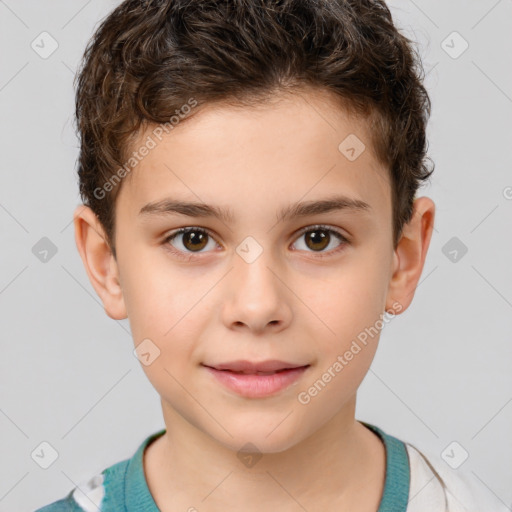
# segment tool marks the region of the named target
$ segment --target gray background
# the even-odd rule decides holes
[[[66,495],[70,489],[110,465],[132,455],[144,438],[164,426],[158,395],[149,384],[133,351],[128,323],[109,320],[87,278],[73,240],[72,211],[79,201],[75,170],[77,143],[73,129],[73,76],[83,50],[96,25],[119,1],[59,1],[0,0],[0,29],[2,64],[0,68],[1,170],[0,205],[1,252],[0,291],[1,338],[0,377],[0,511],[30,511]],[[384,328],[376,358],[360,390],[356,418],[376,424],[389,433],[414,444],[444,465],[441,453],[456,440],[455,459],[466,450],[470,457],[455,471],[464,471],[508,505],[512,505],[512,371],[512,236],[512,122],[512,0],[449,1],[404,0],[390,3],[397,25],[420,45],[434,110],[429,127],[430,153],[437,166],[431,184],[420,191],[436,202],[436,227],[422,277],[411,307]],[[30,456],[46,440],[58,453],[58,459],[44,470]],[[33,40],[42,48],[40,33],[46,30],[59,44],[55,52],[45,59],[30,47]],[[39,241],[46,236],[58,250],[41,261]],[[459,56],[463,41],[451,32],[457,31],[470,46]],[[44,41],[45,52],[51,49],[49,38]]]

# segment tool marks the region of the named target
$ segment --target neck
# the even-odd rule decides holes
[[[226,510],[232,508],[235,501],[247,511],[260,510],[263,504],[282,510],[297,510],[299,504],[306,509],[339,510],[340,505],[355,510],[377,510],[384,487],[385,469],[385,449],[378,436],[354,419],[355,399],[351,402],[320,429],[302,441],[281,452],[260,454],[241,454],[217,441],[186,421],[180,414],[162,402],[167,432],[145,449],[144,466],[149,488],[158,506],[163,512],[181,506],[185,511],[195,504],[208,506],[207,510]]]

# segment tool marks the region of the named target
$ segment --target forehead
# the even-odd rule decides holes
[[[155,145],[133,170],[121,189],[118,201],[140,209],[150,202],[171,198],[225,206],[249,217],[267,206],[323,196],[334,191],[370,203],[376,211],[390,210],[390,185],[388,172],[378,161],[373,151],[370,128],[364,120],[348,112],[335,97],[322,91],[307,90],[300,93],[276,95],[269,102],[251,107],[220,103],[196,107],[189,118],[178,124],[168,133],[155,137],[155,125],[149,126],[134,145],[134,150],[150,138]]]

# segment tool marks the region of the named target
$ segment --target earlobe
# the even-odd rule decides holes
[[[435,205],[429,197],[422,197],[415,200],[413,214],[409,223],[403,227],[402,235],[395,251],[393,273],[389,285],[386,301],[386,311],[393,311],[400,313],[406,310],[412,301],[417,286],[422,273],[434,226],[435,210]],[[397,302],[401,307],[396,307]]]
[[[118,265],[107,242],[104,230],[96,215],[89,207],[82,205],[77,207],[74,213],[75,241],[82,260],[90,281],[101,300],[108,316],[117,320],[123,319],[127,317],[123,294],[120,286]]]

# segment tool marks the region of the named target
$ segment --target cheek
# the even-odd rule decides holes
[[[344,262],[343,266],[320,286],[311,281],[309,297],[311,308],[321,320],[315,323],[323,334],[311,333],[316,342],[319,358],[318,378],[330,368],[336,376],[328,386],[332,393],[355,391],[366,373],[374,357],[383,324],[382,320],[384,313],[387,284],[383,270],[384,258],[373,251],[360,252],[354,260]],[[344,367],[340,372],[340,364]],[[338,355],[343,359],[338,361]],[[337,360],[339,364],[333,367]]]
[[[176,269],[170,270],[170,265],[166,265],[162,257],[149,259],[131,252],[130,257],[120,269],[125,278],[123,282],[123,292],[135,347],[148,339],[156,345],[159,356],[150,366],[142,366],[148,378],[158,390],[161,385],[170,386],[171,374],[181,381],[185,372],[196,359],[195,352],[205,318],[204,303],[201,299],[212,285],[201,278],[193,278],[189,275]]]
[[[136,342],[141,338],[149,337],[162,340],[163,343],[187,325],[187,317],[193,313],[193,305],[198,302],[198,296],[201,286],[198,280],[191,281],[176,269],[173,270],[170,264],[166,263],[165,254],[148,254],[148,252],[131,250],[120,265],[120,270],[124,298],[131,327]]]
[[[323,335],[310,334],[315,341],[318,357],[318,367],[305,387],[301,389],[303,399],[298,402],[309,409],[309,415],[326,422],[339,408],[353,397],[368,371],[376,352],[381,330],[383,326],[382,320],[384,312],[382,297],[384,293],[383,281],[377,269],[363,265],[357,271],[354,265],[336,283],[332,283],[327,289],[327,293],[317,295],[316,306],[323,323],[318,322],[322,329]]]
[[[194,290],[182,288],[184,280],[177,275],[164,275],[157,266],[139,264],[128,270],[130,277],[124,285],[125,300],[135,347],[150,342],[151,352],[157,355],[146,365],[141,358],[142,368],[154,388],[163,396],[178,396],[183,391],[179,383],[187,381],[187,372],[194,363],[194,352],[196,344],[198,324],[194,312],[200,310],[193,305],[200,306]]]
[[[354,336],[367,327],[374,325],[384,311],[385,301],[386,284],[382,277],[378,266],[360,264],[348,266],[335,277],[329,279],[327,283],[317,288],[315,292],[308,295],[311,304],[315,304],[314,308],[324,323],[326,333],[330,333],[333,339],[345,339],[349,336]]]

